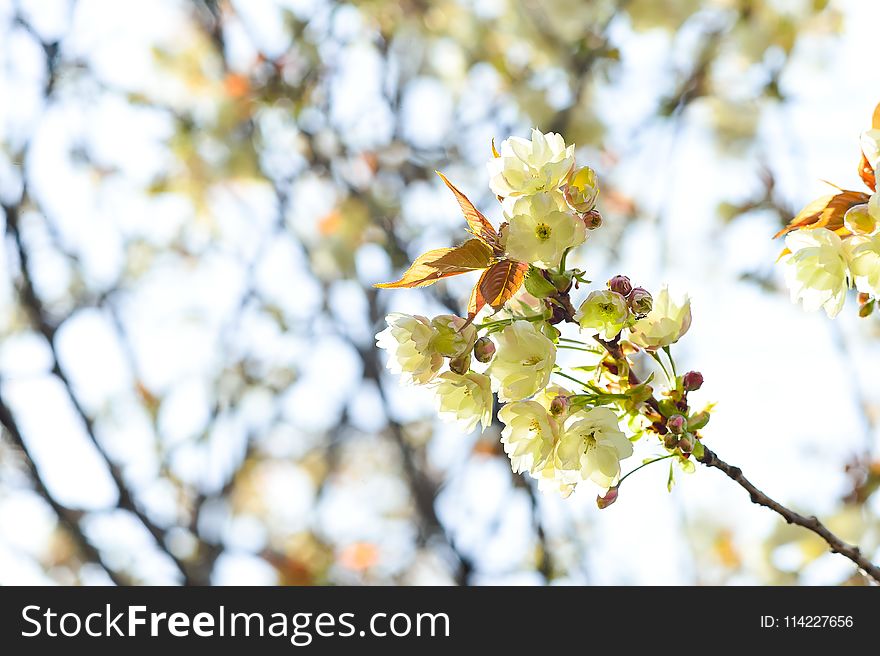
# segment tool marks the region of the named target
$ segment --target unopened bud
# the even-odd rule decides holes
[[[496,350],[495,344],[488,336],[483,336],[476,340],[473,351],[475,358],[482,363],[486,363],[491,360]]]
[[[630,280],[627,276],[621,275],[617,275],[608,281],[608,285],[609,289],[625,297],[629,295],[633,288]]]
[[[672,433],[676,434],[680,434],[684,432],[686,424],[686,418],[679,414],[675,414],[667,420],[667,426]]]
[[[601,215],[597,210],[594,209],[582,215],[582,218],[588,230],[594,230],[601,227],[603,221]]]
[[[678,448],[684,453],[691,453],[693,448],[693,444],[689,436],[685,434],[678,442]]]
[[[664,446],[668,449],[674,449],[678,444],[679,440],[679,436],[672,433],[669,433],[664,436]]]
[[[682,381],[683,389],[686,391],[695,391],[700,389],[704,381],[702,374],[695,371],[690,371],[683,375]]]
[[[451,359],[449,365],[451,371],[460,375],[466,374],[470,370],[471,356],[469,352],[464,355]]]
[[[864,318],[868,316],[873,312],[875,304],[874,299],[860,306],[858,313],[861,318]]]
[[[563,416],[567,413],[570,406],[570,402],[567,396],[558,395],[551,402],[549,408],[551,415],[556,416]]]
[[[629,305],[634,314],[639,315],[644,315],[649,313],[653,306],[653,300],[651,294],[646,290],[640,287],[633,288],[628,298]]]
[[[586,166],[573,172],[563,191],[564,197],[570,208],[577,213],[584,214],[593,210],[599,191],[598,179],[594,170]]]
[[[600,496],[597,496],[597,505],[599,509],[603,509],[613,504],[617,500],[619,492],[619,488],[615,486],[608,489],[604,497]]]

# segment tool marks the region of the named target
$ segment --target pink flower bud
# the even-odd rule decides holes
[[[670,431],[675,434],[679,434],[683,433],[686,425],[686,421],[684,417],[680,414],[676,414],[667,419],[667,426]]]
[[[633,288],[630,280],[627,276],[621,275],[617,275],[608,281],[608,285],[609,289],[625,297],[629,295]]]
[[[487,336],[483,336],[476,340],[475,345],[473,350],[475,358],[482,363],[486,363],[491,360],[496,350],[496,347],[493,341]]]
[[[690,371],[683,375],[682,383],[684,391],[695,391],[700,389],[704,381],[702,374],[695,371]]]
[[[570,404],[568,397],[560,395],[555,397],[551,402],[549,408],[551,415],[556,416],[561,416],[566,414],[569,408]]]
[[[597,505],[599,509],[603,509],[613,504],[618,498],[619,488],[615,486],[608,489],[604,497],[600,496],[597,496]]]
[[[650,293],[646,290],[640,287],[633,288],[628,298],[630,307],[635,315],[644,315],[649,313],[653,306],[653,299]]]
[[[682,453],[691,453],[693,446],[692,442],[688,436],[683,436],[679,441],[678,446]]]

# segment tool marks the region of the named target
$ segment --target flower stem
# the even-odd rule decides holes
[[[659,364],[665,375],[670,384],[673,384],[674,379],[670,376],[669,372],[659,356],[656,352],[648,350],[647,353]]]
[[[666,345],[663,349],[666,354],[672,369],[673,375],[677,380],[677,375],[676,366],[671,354],[670,346]]]
[[[509,325],[517,321],[523,321],[536,322],[545,320],[546,317],[542,314],[539,315],[515,317],[482,323],[475,326],[478,330],[496,326]]]
[[[552,372],[567,379],[568,379],[580,385],[585,388],[589,388],[588,384],[558,370]]]
[[[621,478],[618,482],[616,487],[619,488],[623,481],[631,475],[643,468],[651,464],[667,459],[677,456],[678,454],[672,453],[674,454],[669,454],[652,459],[643,463],[629,472]]]

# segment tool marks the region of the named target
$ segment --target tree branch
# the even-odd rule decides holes
[[[804,516],[791,510],[768,496],[748,480],[743,474],[740,468],[733,466],[718,458],[714,452],[705,447],[703,457],[698,459],[705,466],[718,469],[750,493],[750,498],[753,503],[769,508],[781,516],[790,524],[796,524],[811,531],[823,539],[829,546],[832,552],[840,554],[850,560],[880,584],[880,568],[863,556],[858,546],[848,544],[834,534],[815,516]]]
[[[129,585],[130,581],[107,564],[99,550],[89,541],[79,523],[83,513],[67,507],[56,500],[50,492],[37,468],[10,409],[0,395],[0,424],[4,427],[12,442],[24,455],[23,460],[32,480],[37,492],[53,510],[62,526],[68,531],[86,559],[99,565],[116,585]]]

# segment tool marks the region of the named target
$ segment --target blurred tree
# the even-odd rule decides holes
[[[44,501],[27,531],[46,537],[40,544],[21,543],[22,557],[59,582],[209,583],[233,580],[290,584],[448,582],[464,585],[508,573],[525,573],[530,581],[589,580],[584,558],[588,517],[548,523],[534,489],[505,472],[499,499],[460,502],[468,495],[467,462],[489,478],[509,469],[492,428],[450,456],[415,401],[387,380],[372,336],[394,300],[370,288],[425,248],[451,244],[459,219],[432,170],[442,167],[464,180],[486,160],[490,140],[537,125],[578,143],[600,171],[611,255],[640,212],[630,162],[652,134],[675,136],[690,119],[710,128],[721,158],[754,149],[762,114],[787,100],[780,80],[799,41],[836,32],[841,14],[825,0],[552,1],[310,1],[117,3],[8,1],[0,6],[0,189],[7,240],[2,313],[0,503],[28,509],[30,492]],[[461,312],[466,285],[452,282],[406,297],[429,307]],[[718,551],[722,568],[736,569],[742,562],[726,537]],[[501,566],[483,555],[509,540],[515,544]],[[50,463],[56,449],[74,459],[66,476]],[[859,483],[853,497],[860,503],[877,487]],[[769,173],[767,197],[753,204],[776,204]],[[511,538],[512,526],[531,528],[527,537]]]

